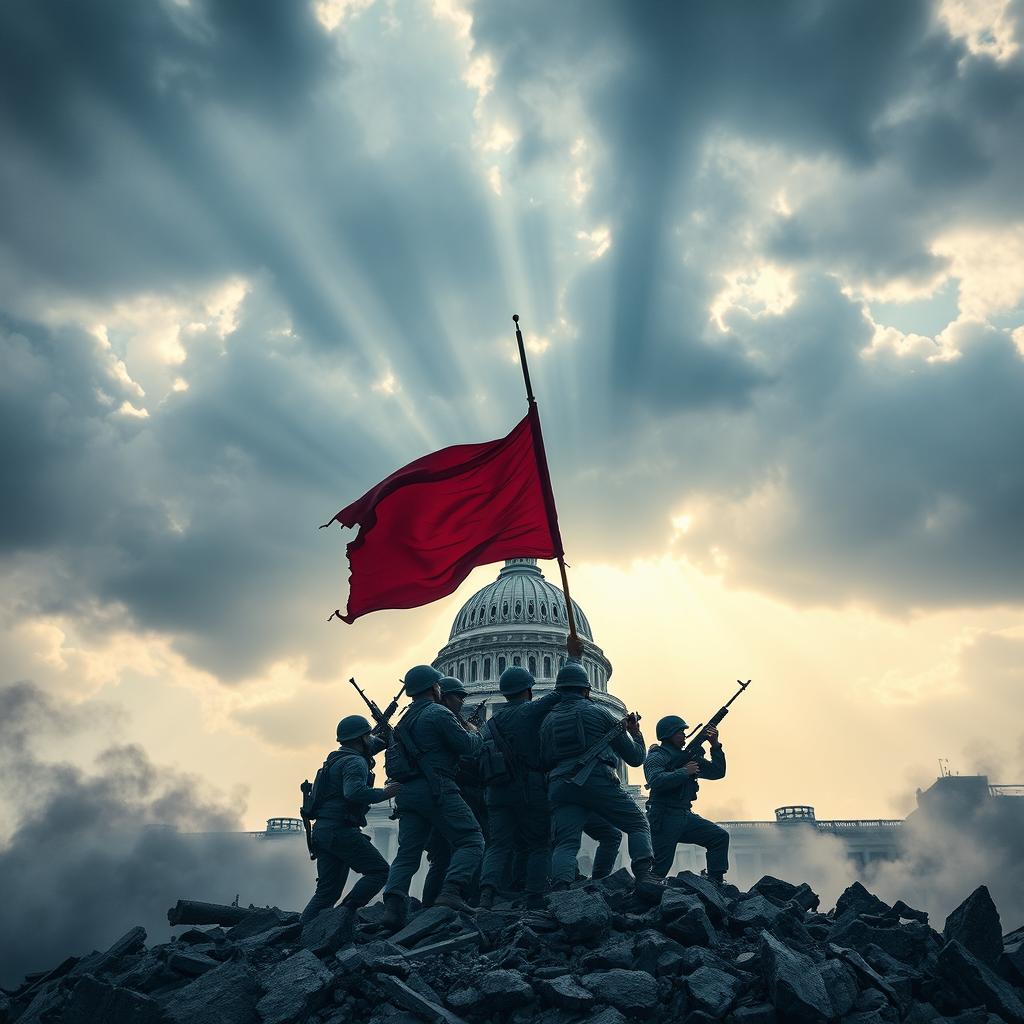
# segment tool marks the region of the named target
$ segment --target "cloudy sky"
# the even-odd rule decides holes
[[[527,335],[574,588],[615,668],[612,688],[649,723],[672,711],[698,721],[720,704],[738,675],[756,682],[724,730],[731,774],[703,796],[708,814],[767,817],[778,803],[813,802],[824,817],[903,814],[946,756],[955,768],[1024,783],[1024,188],[1024,4],[999,0],[666,4],[336,0],[17,1],[0,7],[0,660],[3,686],[31,680],[49,708],[90,708],[91,729],[48,738],[52,755],[83,766],[110,742],[135,743],[168,772],[190,772],[249,827],[295,808],[298,783],[321,762],[339,716],[358,709],[345,680],[354,673],[383,703],[408,665],[433,658],[463,600],[495,574],[480,568],[451,599],[418,611],[377,613],[349,627],[324,620],[345,599],[344,535],[315,528],[391,470],[435,447],[502,436],[525,411],[510,315],[519,312]]]

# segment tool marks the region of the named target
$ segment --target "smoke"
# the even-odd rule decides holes
[[[979,885],[986,884],[1000,912],[1004,934],[1024,923],[1024,796],[995,798],[973,806],[958,804],[930,807],[913,812],[899,830],[899,858],[892,860],[876,859],[861,867],[849,857],[846,844],[836,836],[799,825],[779,827],[762,845],[761,871],[750,872],[739,861],[729,877],[744,889],[753,883],[759,873],[771,873],[794,883],[805,881],[821,896],[821,910],[832,908],[842,891],[857,879],[890,905],[901,899],[909,905],[928,912],[933,926],[941,929],[947,915]]]
[[[170,936],[165,913],[179,897],[229,903],[239,894],[241,903],[300,908],[309,897],[314,872],[301,843],[226,834],[186,835],[188,831],[240,830],[244,808],[239,799],[208,793],[197,777],[154,765],[139,745],[112,745],[100,753],[90,770],[42,758],[35,752],[40,740],[94,729],[106,721],[107,709],[87,704],[75,709],[61,707],[34,684],[25,681],[0,688],[0,790],[14,826],[0,854],[0,985],[15,985],[26,972],[50,968],[69,955],[104,948],[130,927],[141,923],[155,942]]]

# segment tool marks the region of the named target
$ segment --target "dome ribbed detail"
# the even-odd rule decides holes
[[[534,558],[507,559],[497,579],[473,595],[463,606],[455,618],[448,642],[477,630],[489,630],[503,626],[551,627],[563,635],[569,630],[565,598],[561,588],[546,580]],[[579,605],[573,602],[577,632],[583,639],[594,640],[590,624]]]

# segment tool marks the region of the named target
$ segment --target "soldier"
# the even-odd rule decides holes
[[[507,703],[496,710],[481,732],[485,740],[489,740],[505,755],[511,778],[485,787],[485,798],[488,814],[489,832],[481,876],[480,907],[492,908],[496,893],[511,871],[517,845],[522,844],[525,856],[525,884],[528,908],[542,908],[550,867],[550,823],[545,780],[540,755],[540,731],[542,722],[565,694],[554,690],[537,700],[533,699],[534,676],[523,667],[514,666],[504,669],[499,680],[499,689]]]
[[[552,810],[552,886],[563,889],[573,881],[582,832],[589,815],[594,814],[627,833],[632,870],[637,884],[650,881],[653,858],[649,825],[643,813],[621,786],[617,771],[616,753],[628,764],[638,767],[643,763],[645,746],[636,715],[630,714],[625,730],[596,755],[597,763],[586,782],[580,786],[570,781],[581,756],[614,725],[615,721],[607,711],[590,701],[590,680],[580,662],[568,660],[556,677],[556,689],[566,694],[540,729],[542,758],[548,770],[548,795]]]
[[[341,747],[329,755],[319,775],[313,792],[310,816],[316,818],[312,833],[313,848],[317,858],[318,874],[315,892],[301,915],[303,925],[323,910],[334,906],[343,891],[350,868],[362,876],[342,902],[342,906],[355,910],[369,903],[385,884],[389,865],[361,830],[366,824],[365,816],[371,804],[382,802],[397,794],[401,787],[395,783],[379,789],[373,787],[373,755],[383,749],[385,743],[372,734],[370,723],[361,715],[351,715],[339,721],[336,734]]]
[[[417,665],[405,675],[405,691],[413,701],[394,730],[394,740],[388,751],[388,774],[401,772],[402,789],[396,800],[399,829],[399,848],[390,870],[384,892],[385,914],[382,923],[390,932],[401,928],[406,918],[406,902],[412,877],[417,872],[431,829],[435,828],[452,848],[451,860],[435,905],[468,912],[463,895],[482,859],[484,842],[477,820],[460,794],[454,779],[459,757],[478,753],[482,742],[477,732],[458,722],[449,709],[439,703],[441,674],[428,665]]]
[[[663,877],[671,868],[677,844],[682,842],[706,848],[707,876],[717,884],[721,884],[728,869],[729,832],[689,810],[699,788],[697,776],[716,781],[726,775],[726,760],[716,727],[706,730],[711,746],[710,759],[701,755],[683,764],[682,751],[686,744],[686,722],[678,716],[671,715],[659,720],[655,733],[660,743],[651,747],[643,766],[650,796],[647,806],[655,857],[654,874]]]
[[[423,887],[422,903],[425,908],[434,905],[451,861],[451,847],[437,829],[433,829],[426,845],[426,852],[429,866]],[[483,835],[487,836],[487,822],[482,790],[476,770],[476,759],[472,757],[461,757],[456,772],[455,780],[461,794],[476,818]],[[439,682],[440,702],[459,719],[468,693],[459,679],[446,675]],[[473,901],[476,897],[479,880],[479,869],[467,889],[467,896]]]

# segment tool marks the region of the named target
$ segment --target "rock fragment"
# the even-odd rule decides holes
[[[353,940],[355,923],[355,913],[345,906],[338,906],[325,910],[307,922],[301,932],[300,945],[318,956],[322,956],[332,953]]]
[[[765,981],[771,999],[782,1020],[813,1024],[827,1020],[833,1016],[833,1008],[824,983],[816,964],[806,955],[789,949],[767,931],[762,931],[760,949]]]
[[[601,895],[581,889],[570,889],[551,893],[547,897],[548,909],[570,942],[584,942],[595,944],[601,941],[606,935],[610,927],[611,913],[607,903]]]
[[[598,1002],[607,1004],[631,1016],[640,1016],[648,1014],[656,1006],[658,998],[658,986],[654,978],[645,971],[614,969],[608,971],[596,972],[585,975],[580,979],[582,986],[590,991]]]
[[[946,918],[942,936],[948,941],[956,941],[979,960],[991,967],[995,967],[1003,950],[1002,931],[1000,917],[986,886],[980,885]]]

